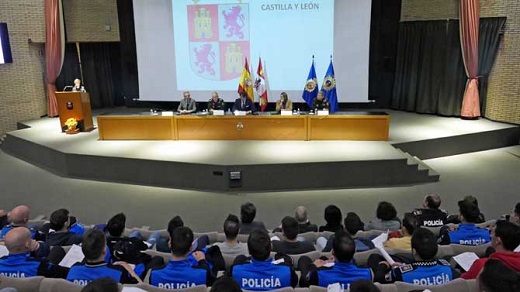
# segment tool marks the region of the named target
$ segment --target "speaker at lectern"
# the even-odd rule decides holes
[[[58,105],[58,112],[62,131],[68,130],[67,129],[66,121],[73,117],[77,122],[77,128],[82,132],[86,131],[90,131],[94,129],[93,123],[91,107],[90,101],[90,97],[88,92],[67,92],[56,92],[56,94]]]

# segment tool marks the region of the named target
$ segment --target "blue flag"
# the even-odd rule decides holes
[[[330,107],[329,111],[333,113],[334,112],[335,112],[339,109],[337,97],[336,87],[336,83],[334,75],[334,70],[333,66],[332,59],[331,60],[328,69],[323,82],[321,91],[323,91],[326,99],[329,101]]]
[[[309,107],[312,107],[312,103],[314,99],[316,97],[318,93],[317,78],[314,63],[314,56],[313,59],[309,74],[303,91],[302,96],[303,100],[307,103]]]

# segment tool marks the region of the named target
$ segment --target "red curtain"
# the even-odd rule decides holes
[[[465,68],[468,79],[463,99],[461,111],[461,116],[464,118],[476,118],[480,116],[480,111],[478,85],[478,62],[479,30],[479,0],[460,0],[460,27],[461,45]]]
[[[54,117],[58,116],[58,111],[56,95],[55,96],[56,88],[55,82],[61,70],[62,62],[62,36],[60,20],[60,0],[45,0],[45,13],[46,35],[45,55],[46,61],[47,89],[48,94],[47,107],[47,113],[49,117]]]

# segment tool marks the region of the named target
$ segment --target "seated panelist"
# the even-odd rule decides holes
[[[286,92],[281,92],[279,101],[278,99],[276,103],[276,111],[279,112],[283,110],[287,110],[292,111],[292,102],[289,98],[288,100],[288,96]]]
[[[330,106],[328,99],[325,96],[324,92],[322,91],[320,91],[315,99],[313,100],[312,105],[312,110],[316,111],[321,110],[329,110]]]
[[[85,88],[84,87],[83,85],[82,87],[81,80],[79,79],[75,79],[74,81],[74,85],[72,89],[73,92],[86,92]]]
[[[234,103],[233,108],[233,112],[238,111],[243,111],[247,113],[245,114],[251,114],[255,112],[256,112],[255,106],[254,105],[251,99],[246,96],[248,95],[244,92],[240,92],[239,94],[240,98],[237,98]]]
[[[181,114],[189,114],[193,113],[197,111],[196,101],[195,100],[191,98],[190,93],[189,91],[185,91],[183,94],[183,98],[180,102],[177,111]]]
[[[211,98],[208,102],[208,106],[207,107],[208,111],[212,112],[215,110],[225,110],[225,104],[223,99],[219,98],[219,96],[217,92],[213,92],[211,96]]]

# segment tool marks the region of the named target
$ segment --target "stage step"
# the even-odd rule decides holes
[[[190,189],[219,192],[280,191],[289,190],[337,189],[360,188],[387,187],[436,182],[439,178],[430,168],[426,167],[415,158],[400,152],[392,147],[385,147],[389,155],[378,159],[334,161],[254,164],[242,165],[230,164],[218,165],[142,159],[61,152],[50,145],[39,144],[15,133],[9,133],[2,148],[4,152],[39,166],[61,176],[74,178],[163,187],[169,188]]]
[[[391,144],[396,148],[409,153],[422,159],[429,159],[449,156],[488,150],[514,146],[519,144],[520,136],[520,127],[516,127],[512,126],[507,128],[460,135],[415,141]]]
[[[433,181],[438,181],[440,177],[440,174],[433,169],[423,161],[419,158],[417,156],[413,156],[406,152],[401,151],[403,150],[397,149],[398,151],[402,152],[405,157],[407,157],[408,161],[407,159],[408,164],[412,165],[416,165],[419,171],[427,171],[428,175],[429,178]]]

